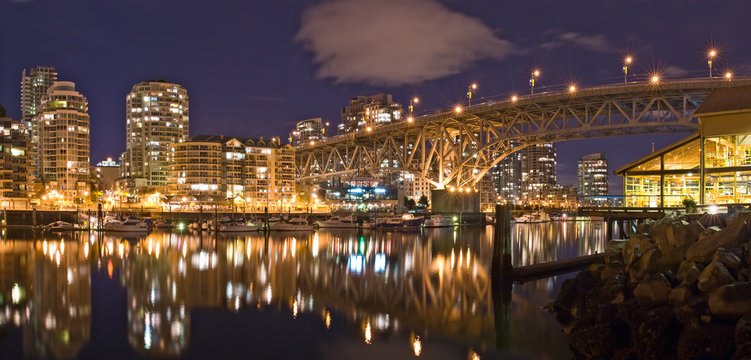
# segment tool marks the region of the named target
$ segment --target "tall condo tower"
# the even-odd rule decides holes
[[[29,132],[30,142],[28,156],[32,165],[32,174],[34,178],[39,176],[38,168],[39,158],[39,154],[36,150],[39,144],[39,124],[35,124],[35,120],[37,116],[42,110],[42,103],[47,94],[49,88],[57,79],[58,74],[54,67],[34,67],[27,72],[25,68],[22,73],[20,98],[21,102],[21,123],[25,130]]]
[[[38,144],[37,155],[39,160],[36,166],[39,176],[37,180],[44,185],[43,191],[57,191],[65,196],[80,197],[87,195],[88,188],[90,136],[89,132],[90,122],[87,99],[76,90],[74,82],[58,81],[50,86],[41,104],[41,110],[34,119],[34,127],[38,135]]]
[[[169,175],[169,157],[171,144],[186,141],[189,135],[189,102],[187,90],[180,85],[161,80],[143,82],[136,84],[126,98],[126,150],[122,155],[121,161],[122,177],[128,190],[135,192],[161,191],[167,187]]]

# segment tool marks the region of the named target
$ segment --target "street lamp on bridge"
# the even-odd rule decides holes
[[[710,49],[707,55],[708,55],[708,59],[707,63],[709,68],[709,77],[711,78],[712,76],[713,62],[715,58],[717,55],[717,51],[714,49]]]
[[[623,70],[624,76],[624,84],[627,84],[627,80],[628,68],[631,64],[633,62],[633,58],[631,56],[627,56],[624,60]]]
[[[540,71],[537,69],[535,69],[531,74],[529,82],[531,87],[531,95],[534,95],[534,88],[536,80],[539,79],[540,75]]]
[[[471,100],[473,93],[477,88],[477,84],[476,83],[472,83],[472,84],[468,86],[467,95],[466,93],[468,100],[468,106],[471,106]]]

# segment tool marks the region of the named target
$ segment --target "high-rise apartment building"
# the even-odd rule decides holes
[[[290,143],[295,147],[300,146],[306,143],[318,141],[326,138],[325,129],[323,126],[323,122],[321,118],[312,118],[301,121],[296,124],[295,129],[290,134]]]
[[[169,156],[171,144],[187,140],[189,136],[189,101],[187,91],[181,85],[160,80],[137,83],[126,97],[126,150],[121,157],[121,175],[124,180],[124,187],[133,192],[144,192],[152,190],[158,191],[166,187],[169,177]]]
[[[199,202],[220,201],[225,204],[228,199],[242,203],[249,209],[261,210],[265,207],[280,210],[288,206],[295,200],[295,169],[294,148],[288,145],[281,146],[278,140],[251,139],[247,138],[201,135],[182,142],[174,143],[171,148],[170,165],[169,193],[174,196],[192,198]]]
[[[578,184],[577,189],[579,194],[582,198],[582,202],[589,204],[594,201],[597,196],[602,196],[607,195],[609,191],[608,184],[608,165],[607,158],[605,153],[594,153],[583,156],[578,162],[578,167],[577,176]]]
[[[54,67],[34,67],[27,72],[25,68],[22,73],[21,82],[21,123],[27,132],[29,132],[30,139],[29,155],[32,167],[32,173],[33,177],[39,177],[39,166],[36,165],[39,161],[39,153],[35,151],[38,147],[39,141],[39,126],[35,123],[35,119],[39,119],[37,115],[42,111],[42,103],[50,86],[57,81],[57,73]]]
[[[547,143],[545,144],[538,144],[529,146],[521,150],[521,169],[522,199],[526,202],[539,202],[542,198],[541,192],[544,188],[556,185],[556,148],[554,143]]]
[[[36,165],[39,175],[36,180],[44,185],[43,192],[55,190],[66,196],[77,197],[85,196],[88,191],[90,133],[89,135],[90,118],[88,112],[88,101],[82,94],[76,91],[74,82],[58,81],[50,86],[42,102],[41,109],[34,121],[38,139],[38,161]]]
[[[502,202],[515,203],[521,200],[522,186],[521,180],[522,166],[521,162],[523,151],[516,151],[500,161],[496,166],[491,169],[491,177],[495,190],[495,194],[497,197],[497,202]]]
[[[0,105],[0,197],[5,198],[18,198],[27,197],[28,177],[30,170],[30,163],[27,155],[29,138],[27,133],[23,129],[23,124],[6,117],[4,108]]]
[[[338,133],[342,134],[357,131],[361,131],[374,128],[378,126],[401,120],[402,120],[403,113],[401,105],[393,102],[391,94],[381,93],[370,96],[359,96],[352,98],[349,105],[341,109],[341,122],[338,126]]]

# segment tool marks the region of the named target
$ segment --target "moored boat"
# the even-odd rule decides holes
[[[246,232],[257,231],[260,227],[257,225],[249,222],[241,221],[228,221],[224,222],[220,222],[217,227],[218,232]]]
[[[329,219],[324,221],[317,221],[319,228],[356,228],[360,227],[355,218],[351,216],[343,217],[345,216],[334,216]]]
[[[279,231],[313,231],[313,226],[308,223],[307,218],[301,217],[292,217],[289,221],[285,222],[277,222],[269,224],[270,230]]]
[[[453,220],[445,217],[439,214],[437,215],[432,215],[428,218],[424,220],[423,226],[427,228],[438,227],[450,227],[454,226]]]
[[[128,218],[126,221],[114,220],[109,221],[104,224],[104,231],[125,232],[149,232],[149,227],[147,223],[137,218]]]
[[[56,221],[54,222],[49,224],[43,227],[44,232],[45,231],[58,232],[65,231],[69,231],[80,230],[78,229],[80,228],[73,224],[63,221]]]

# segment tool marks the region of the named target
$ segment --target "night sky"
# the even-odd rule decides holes
[[[161,78],[184,85],[190,94],[191,135],[214,134],[286,138],[293,124],[305,118],[322,117],[335,125],[339,119],[339,109],[353,96],[389,91],[402,104],[415,95],[422,99],[417,112],[428,112],[464,101],[467,84],[477,82],[480,97],[506,96],[515,91],[528,91],[528,73],[536,66],[542,70],[541,86],[551,86],[574,81],[581,87],[622,81],[621,63],[625,53],[633,54],[638,75],[660,70],[666,77],[707,76],[705,53],[711,45],[720,49],[716,69],[731,68],[736,75],[751,75],[751,45],[746,38],[751,31],[751,3],[746,1],[678,0],[628,1],[598,0],[573,2],[556,0],[501,1],[416,0],[250,1],[131,0],[125,1],[79,0],[0,0],[0,100],[13,118],[20,118],[19,85],[22,69],[40,65],[56,67],[61,80],[73,81],[88,99],[91,118],[91,164],[108,156],[117,157],[125,148],[125,96],[136,82]],[[648,153],[654,140],[657,149],[686,135],[681,134],[646,137],[627,137],[558,143],[558,171],[560,183],[575,184],[577,159],[586,153],[607,151],[611,171]],[[620,180],[611,175],[611,190],[621,193]]]

